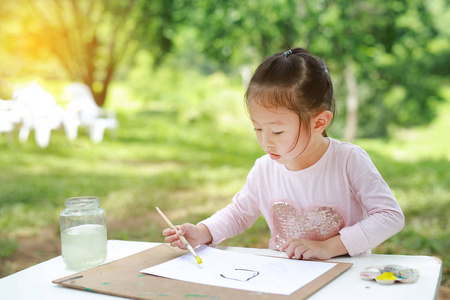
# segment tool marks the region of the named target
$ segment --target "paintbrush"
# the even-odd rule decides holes
[[[188,242],[184,236],[180,235],[178,230],[164,214],[157,206],[156,209],[161,216],[166,222],[169,226],[169,227],[175,231],[181,241],[186,247],[189,251],[196,259],[198,264],[202,264],[202,260],[200,258],[196,253],[192,247]]]

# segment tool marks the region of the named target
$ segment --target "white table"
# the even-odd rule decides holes
[[[345,257],[335,258],[330,261],[353,263],[351,268],[311,296],[310,300],[327,299],[363,299],[367,300],[374,299],[419,300],[437,299],[442,270],[442,262],[438,258],[425,256],[386,255],[365,254],[355,257]],[[113,300],[121,298],[63,287],[52,283],[50,281],[76,273],[65,268],[62,256],[52,259],[6,277],[0,279],[0,300],[31,299],[35,300],[40,299],[93,299],[98,300],[104,299]],[[370,266],[396,264],[420,270],[420,276],[416,283],[407,284],[381,285],[373,281],[365,281],[359,278],[359,274],[364,268]],[[156,243],[128,241],[108,240],[108,256],[106,262],[110,262],[150,248],[160,244]],[[265,249],[230,247],[223,247],[224,250],[255,254],[286,257],[286,253]]]

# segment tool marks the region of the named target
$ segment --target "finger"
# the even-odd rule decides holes
[[[181,240],[178,241],[178,245],[181,249],[185,249],[186,251],[187,247],[181,242]]]
[[[177,230],[179,235],[184,235],[185,234],[185,230],[183,230],[181,226],[176,226]]]
[[[305,247],[304,246],[300,246],[296,248],[295,249],[294,254],[292,258],[295,259],[303,259],[304,257],[303,255],[305,251]]]
[[[187,249],[185,245],[179,240],[175,241],[174,240],[173,245],[174,247],[178,247],[179,248],[185,250]],[[172,246],[172,243],[171,244]]]
[[[287,242],[281,245],[279,251],[283,252],[286,251],[286,250],[292,242],[294,240],[290,239]]]
[[[180,235],[184,235],[190,230],[191,230],[193,225],[189,223],[185,223],[181,225],[177,225],[176,227]]]
[[[170,228],[167,228],[163,230],[162,233],[163,235],[167,237],[168,236],[174,235],[175,233],[175,231],[174,230]]]
[[[175,234],[165,237],[165,242],[170,243],[174,242],[175,241],[179,240],[179,236]]]
[[[287,249],[286,252],[287,253],[289,258],[296,259],[303,259],[302,253],[303,254],[306,250],[310,249],[309,248],[308,244],[306,244],[301,240],[296,240],[292,242]]]
[[[286,250],[286,252],[289,258],[293,258],[293,257],[295,254],[295,250],[299,245],[296,243],[291,243]]]
[[[310,249],[306,250],[302,255],[303,255],[303,259],[308,260],[310,260],[316,258],[312,250]]]

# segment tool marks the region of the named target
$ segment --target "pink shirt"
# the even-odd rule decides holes
[[[315,240],[324,240],[339,234],[344,245],[351,256],[360,254],[375,247],[401,230],[404,225],[404,217],[400,207],[388,186],[379,173],[366,152],[357,146],[329,138],[330,144],[326,152],[317,163],[306,169],[298,171],[288,171],[285,166],[274,161],[267,155],[258,159],[249,174],[243,189],[234,196],[232,203],[209,218],[201,222],[207,226],[213,237],[212,245],[216,245],[226,239],[239,234],[251,226],[262,213],[272,233],[268,248],[276,249],[289,238],[303,238]]]

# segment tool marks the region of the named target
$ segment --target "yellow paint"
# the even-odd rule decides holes
[[[202,263],[202,261],[200,257],[198,256],[196,256],[197,263],[200,264]]]
[[[393,273],[391,272],[385,272],[375,278],[378,280],[380,280],[387,281],[395,280],[397,279]]]

